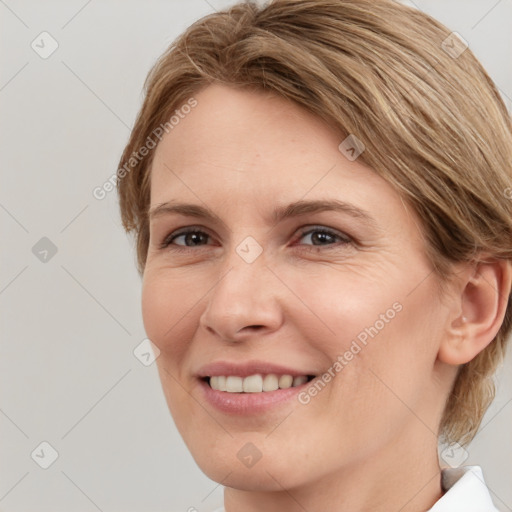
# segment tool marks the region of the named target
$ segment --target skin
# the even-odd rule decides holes
[[[388,183],[358,159],[351,162],[337,149],[343,137],[317,117],[277,96],[212,84],[195,95],[198,104],[157,146],[151,173],[151,207],[173,200],[209,207],[225,224],[173,213],[152,218],[147,262],[143,278],[142,305],[145,332],[160,351],[157,363],[165,397],[177,427],[197,464],[208,477],[224,485],[226,512],[279,511],[427,511],[442,495],[437,448],[438,423],[459,364],[469,361],[492,340],[503,320],[506,291],[511,282],[510,265],[497,262],[478,267],[459,265],[453,291],[440,299],[435,276],[425,254],[419,221]],[[402,308],[306,406],[294,400],[270,413],[237,417],[220,412],[204,400],[196,373],[201,366],[217,360],[242,361],[253,359],[276,362],[322,376],[365,328],[371,326],[397,302]],[[327,211],[287,219],[276,224],[267,218],[274,208],[297,200],[340,199],[363,209],[376,220],[373,228],[344,213]],[[241,258],[235,248],[249,235],[264,249],[251,264]],[[188,225],[204,231],[202,238],[179,237],[167,248],[159,247],[165,237]],[[262,458],[248,469],[236,455],[248,441],[256,447]],[[300,233],[316,226],[329,228],[342,238]],[[346,235],[354,241],[341,242]]]

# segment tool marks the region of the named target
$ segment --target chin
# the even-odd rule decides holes
[[[209,478],[225,486],[248,491],[280,491],[284,488],[293,488],[308,480],[312,473],[304,464],[297,461],[299,454],[295,453],[288,456],[283,452],[278,453],[277,446],[264,448],[258,453],[257,449],[251,442],[237,436],[227,439],[223,443],[212,439],[210,443],[193,441],[193,447],[191,453],[196,463],[204,474]]]
[[[238,466],[231,466],[228,464],[220,464],[210,461],[204,464],[198,464],[203,473],[212,480],[224,486],[246,491],[274,492],[295,487],[297,485],[296,474],[293,481],[288,480],[285,475],[288,471],[284,472],[270,465],[250,468],[245,468]]]

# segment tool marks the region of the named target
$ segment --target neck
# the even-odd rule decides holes
[[[328,510],[335,512],[362,512],[370,510],[374,512],[388,512],[392,510],[403,512],[427,512],[443,494],[441,483],[441,472],[437,452],[437,437],[422,425],[422,436],[418,436],[418,431],[409,436],[399,435],[394,442],[367,458],[338,468],[334,471],[317,479],[292,488],[269,492],[242,490],[226,487],[224,491],[225,512],[259,512],[263,509],[267,512],[305,512],[318,512]]]

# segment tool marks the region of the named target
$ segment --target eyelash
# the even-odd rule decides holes
[[[298,238],[301,238],[312,233],[321,233],[326,234],[332,237],[336,237],[340,240],[340,244],[316,245],[308,245],[311,249],[306,250],[313,250],[323,248],[329,250],[334,249],[340,245],[347,245],[352,243],[353,241],[348,235],[342,234],[327,228],[315,226],[314,227],[302,230]],[[199,228],[189,227],[172,233],[165,238],[159,247],[162,250],[167,249],[178,252],[185,252],[195,248],[193,246],[182,246],[171,243],[178,237],[193,233],[196,234],[204,234],[211,238],[209,234]],[[202,246],[194,246],[198,248]]]

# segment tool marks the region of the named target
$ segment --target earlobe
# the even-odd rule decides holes
[[[443,362],[453,365],[461,365],[470,361],[489,345],[495,337],[503,322],[511,289],[512,277],[512,266],[509,260],[493,260],[481,262],[476,266],[467,267],[466,271],[462,274],[460,296],[453,305],[454,314],[439,348],[438,359]]]

